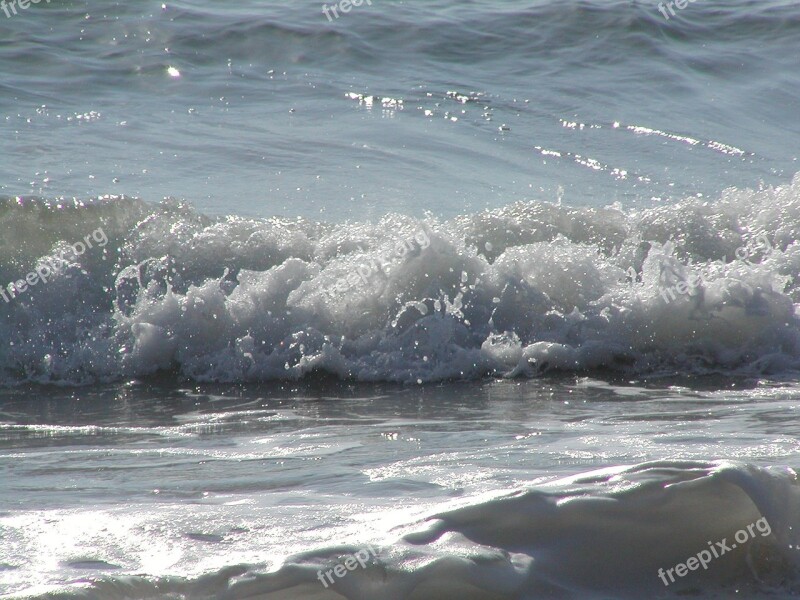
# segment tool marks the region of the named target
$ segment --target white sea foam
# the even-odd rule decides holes
[[[79,383],[143,376],[167,369],[197,380],[237,381],[302,378],[315,371],[360,380],[416,382],[487,376],[534,376],[549,370],[621,369],[635,372],[733,370],[761,373],[796,370],[800,365],[797,310],[800,263],[800,175],[793,183],[776,189],[728,190],[715,202],[693,199],[643,210],[575,208],[534,201],[445,221],[388,214],[376,223],[314,223],[298,219],[208,218],[177,202],[154,207],[132,199],[106,198],[88,205],[68,208],[5,202],[0,280],[13,280],[58,249],[59,242],[101,224],[112,242],[100,253],[88,253],[60,266],[48,285],[0,308],[0,372],[6,384],[24,381]],[[335,283],[369,261],[379,259],[422,231],[430,244],[413,247],[388,269],[334,294]],[[661,292],[703,270],[702,283],[667,304]],[[775,248],[767,255],[754,254],[745,261],[734,259],[734,251],[761,237]],[[44,238],[34,236],[46,213],[50,224]]]
[[[285,598],[347,598],[353,600],[429,598],[514,599],[565,598],[649,598],[663,595],[665,589],[657,574],[660,567],[678,562],[708,546],[709,540],[732,539],[737,531],[763,517],[771,524],[771,535],[758,537],[718,558],[707,570],[691,573],[670,586],[670,594],[723,598],[735,593],[747,598],[782,597],[797,586],[800,496],[796,472],[787,468],[760,468],[736,462],[661,461],[604,469],[546,483],[507,494],[459,500],[453,508],[395,529],[382,544],[375,544],[375,556],[365,568],[349,572],[327,588],[320,585],[317,572],[358,551],[358,545],[322,548],[287,557],[277,569],[255,564],[230,566],[196,578],[109,577],[58,596],[70,598],[161,598],[174,597],[275,600]]]

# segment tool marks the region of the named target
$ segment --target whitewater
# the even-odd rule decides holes
[[[0,356],[0,372],[5,383],[94,384],[167,372],[195,381],[222,382],[296,379],[320,373],[347,380],[417,383],[487,377],[537,376],[550,371],[584,372],[601,369],[630,373],[733,373],[753,375],[795,372],[798,365],[797,277],[800,255],[795,241],[800,225],[800,177],[788,185],[756,190],[728,190],[715,201],[692,199],[642,210],[578,208],[543,202],[528,202],[447,220],[389,214],[377,222],[324,223],[304,219],[208,217],[181,203],[167,202],[155,207],[128,198],[104,198],[92,203],[54,206],[43,202],[5,201],[1,218],[14,223],[14,237],[6,239],[0,280],[14,280],[14,265],[35,270],[47,255],[35,256],[58,239],[80,239],[85,231],[102,229],[111,241],[107,246],[60,263],[46,285],[14,300],[0,321],[3,338],[9,342]],[[383,264],[389,256],[391,267],[360,278],[366,264]],[[37,238],[37,243],[26,257],[15,240]],[[702,271],[703,283],[689,287],[685,282]],[[737,257],[750,246],[746,261]],[[55,224],[43,232],[41,222]]]

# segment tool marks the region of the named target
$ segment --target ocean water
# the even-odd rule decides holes
[[[20,599],[511,599],[792,598],[800,594],[800,429],[800,166],[800,4],[782,0],[671,3],[610,1],[364,0],[358,5],[295,2],[7,2],[0,5],[0,597]]]

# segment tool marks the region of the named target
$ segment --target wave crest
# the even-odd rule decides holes
[[[445,221],[389,214],[376,223],[316,223],[301,219],[211,218],[173,200],[154,206],[130,198],[107,198],[67,207],[54,202],[5,200],[0,207],[0,283],[20,280],[49,254],[102,226],[110,243],[60,264],[47,282],[0,304],[0,371],[4,384],[27,382],[80,384],[173,371],[195,380],[230,381],[298,379],[316,371],[354,380],[420,382],[488,376],[534,376],[550,370],[614,369],[638,373],[658,371],[738,371],[766,373],[798,369],[800,356],[797,318],[800,216],[800,178],[786,186],[756,190],[728,190],[714,203],[693,199],[640,211],[570,207],[544,203],[525,203]]]

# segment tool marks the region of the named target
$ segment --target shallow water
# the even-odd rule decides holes
[[[77,390],[20,389],[3,392],[0,454],[3,556],[0,579],[7,592],[52,593],[59,589],[85,590],[89,597],[151,597],[160,588],[187,597],[239,597],[295,589],[296,598],[325,591],[315,573],[345,547],[352,552],[372,543],[388,579],[380,585],[352,572],[348,598],[407,598],[403,590],[440,584],[442,597],[463,592],[421,566],[440,561],[443,574],[460,572],[493,597],[505,586],[510,597],[556,597],[569,597],[605,587],[626,598],[662,589],[652,565],[668,567],[704,548],[691,545],[698,526],[722,539],[765,514],[781,543],[795,543],[797,482],[791,471],[759,472],[758,467],[796,463],[799,450],[795,428],[798,394],[795,384],[774,385],[745,380],[699,380],[607,383],[592,377],[569,377],[519,382],[506,381],[416,388],[336,384],[330,380],[269,387],[176,386],[166,381]],[[574,496],[552,481],[586,471],[666,460],[624,485],[623,478],[592,478],[577,495],[616,498],[615,514],[597,513],[590,503],[565,520],[524,535],[540,518],[557,519],[535,496],[507,531],[503,496],[512,490],[539,489],[555,498]],[[434,545],[402,537],[428,528],[426,517],[488,501],[479,523],[495,532],[491,541],[465,530]],[[699,582],[717,591],[754,583],[741,559],[713,565]],[[796,556],[785,547],[753,571],[771,582],[789,576]],[[494,548],[534,557],[534,565],[497,566],[498,574],[486,570]],[[689,478],[707,481],[699,490],[687,486],[677,502],[662,484]],[[282,577],[267,576],[297,552],[288,564],[307,565]],[[740,461],[718,476],[708,459]],[[636,548],[625,566],[612,556]],[[473,557],[462,566],[447,564],[452,556]],[[572,545],[576,535],[587,536],[580,554]],[[545,583],[555,587],[545,595],[532,594]],[[573,577],[558,562],[573,561]],[[580,561],[595,561],[592,569],[579,568]],[[713,524],[708,514],[728,516]],[[745,490],[741,499],[727,487]]]

